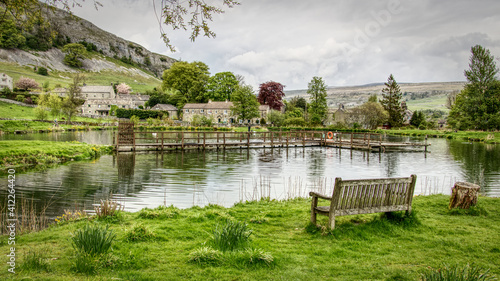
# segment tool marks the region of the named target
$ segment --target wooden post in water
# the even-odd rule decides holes
[[[206,132],[203,132],[203,150],[205,150],[206,146]]]
[[[161,132],[161,150],[163,153],[164,147],[164,132]]]
[[[250,142],[250,134],[252,133],[248,132],[247,133],[247,148],[249,148]]]
[[[353,134],[355,133],[351,132],[350,147],[352,151],[353,145]]]
[[[223,132],[223,148],[225,151],[226,145],[226,132]]]
[[[182,131],[181,134],[181,149],[184,150],[184,131]]]
[[[275,133],[271,132],[271,138],[270,136],[271,140],[271,148],[275,147],[274,146],[273,141],[274,143],[274,134]]]

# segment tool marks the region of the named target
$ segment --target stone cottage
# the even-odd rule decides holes
[[[13,90],[13,78],[8,75],[4,73],[0,73],[0,91],[1,91],[6,88],[8,88],[11,90]]]
[[[183,121],[190,122],[192,121],[194,116],[198,115],[213,119],[215,123],[228,124],[233,124],[238,122],[243,123],[242,119],[239,122],[237,116],[233,115],[231,111],[231,107],[233,106],[233,103],[229,101],[220,102],[210,101],[210,99],[208,103],[189,103],[184,106],[182,110],[183,114]],[[269,105],[260,105],[259,107],[260,117],[248,121],[254,124],[259,124],[261,118],[266,118],[270,110]]]

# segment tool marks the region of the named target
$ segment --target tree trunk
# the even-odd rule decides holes
[[[481,186],[466,182],[456,182],[452,190],[452,194],[450,198],[449,209],[457,208],[465,209],[469,209],[469,207],[477,204],[477,197]]]

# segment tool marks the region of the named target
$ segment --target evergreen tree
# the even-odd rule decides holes
[[[327,94],[326,86],[321,77],[314,77],[309,83],[307,92],[310,96],[311,101],[309,105],[309,109],[310,119],[313,124],[322,124],[327,116],[327,110],[328,110],[326,98]]]
[[[467,129],[490,130],[496,130],[500,129],[500,83],[495,76],[499,71],[489,50],[485,49],[481,45],[476,45],[470,49],[472,54],[470,58],[469,69],[464,71],[466,77],[468,82],[462,91],[458,94],[449,114],[448,123],[454,128],[463,130]]]
[[[403,110],[401,106],[402,93],[399,86],[394,78],[392,74],[389,77],[384,89],[382,89],[382,99],[380,102],[389,115],[388,123],[393,127],[398,127],[402,125],[403,121]]]

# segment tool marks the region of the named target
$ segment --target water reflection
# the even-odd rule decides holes
[[[135,211],[147,207],[172,204],[183,209],[194,205],[219,204],[228,207],[241,200],[255,200],[263,196],[279,199],[285,199],[295,196],[307,196],[307,190],[321,188],[330,194],[335,176],[347,179],[409,176],[417,173],[416,194],[448,193],[455,181],[479,182],[487,195],[498,196],[500,188],[500,146],[489,146],[478,143],[472,144],[433,138],[431,153],[415,152],[389,152],[385,153],[343,150],[335,148],[313,147],[245,149],[198,151],[181,151],[138,153],[120,153],[116,155],[106,155],[95,161],[71,163],[41,172],[34,172],[16,175],[18,196],[33,197],[38,204],[50,204],[47,213],[54,216],[61,214],[64,209],[82,208],[92,210],[92,204],[112,194],[122,194],[126,210]],[[4,188],[0,193],[1,198],[7,197]]]

